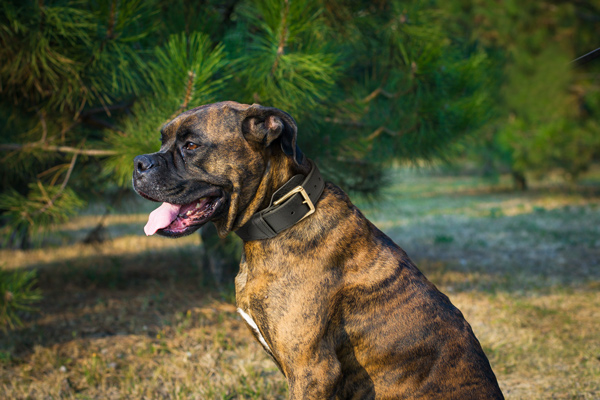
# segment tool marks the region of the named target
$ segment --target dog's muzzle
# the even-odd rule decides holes
[[[222,209],[225,202],[224,192],[219,188],[202,182],[197,189],[191,190],[184,196],[169,196],[169,191],[162,188],[161,179],[158,175],[158,170],[161,165],[161,160],[151,155],[141,155],[134,158],[133,188],[141,196],[149,200],[157,202],[163,202],[161,206],[154,210],[150,215],[144,231],[148,236],[158,233],[159,235],[171,237],[179,237],[191,234],[203,225],[217,216]]]

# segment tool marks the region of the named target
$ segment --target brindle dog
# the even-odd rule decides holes
[[[481,346],[461,313],[417,268],[402,249],[364,217],[341,189],[327,182],[313,214],[272,238],[244,242],[244,253],[235,282],[238,309],[257,338],[287,378],[290,399],[503,399],[502,393]],[[179,115],[162,128],[162,146],[159,152],[136,157],[133,184],[136,191],[145,198],[164,203],[156,217],[167,221],[153,222],[147,232],[176,237],[189,234],[208,221],[212,221],[222,237],[246,224],[254,214],[269,206],[273,193],[296,174],[308,175],[311,165],[296,146],[296,124],[292,117],[278,109],[232,102],[223,102],[196,108]]]

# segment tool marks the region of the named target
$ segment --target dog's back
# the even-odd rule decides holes
[[[338,304],[333,311],[334,318],[339,320],[336,333],[338,346],[337,350],[342,366],[344,381],[339,393],[339,398],[377,399],[424,398],[447,399],[503,399],[489,363],[470,327],[459,310],[421,274],[400,248],[391,246],[387,237],[372,226],[372,232],[375,243],[380,243],[383,247],[374,252],[376,261],[371,267],[379,272],[365,275],[339,294]]]

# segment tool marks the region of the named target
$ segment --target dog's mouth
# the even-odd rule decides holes
[[[158,233],[159,235],[171,237],[179,237],[187,235],[195,231],[215,216],[219,211],[224,202],[222,197],[212,196],[206,196],[198,199],[190,203],[181,205],[173,204],[165,202],[159,207],[150,213],[148,222],[144,228],[144,232],[149,236]]]

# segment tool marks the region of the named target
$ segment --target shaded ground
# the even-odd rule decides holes
[[[108,216],[108,234],[112,239],[101,246],[77,244],[101,218],[94,215],[83,216],[60,228],[44,241],[44,248],[22,252],[0,251],[0,258],[7,268],[37,268],[45,299],[39,306],[41,313],[25,318],[25,327],[0,336],[0,392],[11,398],[134,398],[261,399],[286,398],[287,388],[282,376],[258,345],[235,312],[232,287],[215,288],[203,266],[198,235],[177,240],[141,236],[148,205],[143,203],[132,205],[133,214]],[[365,213],[407,251],[421,269],[462,310],[483,345],[507,399],[600,399],[600,198],[595,183],[566,190],[546,183],[525,194],[508,191],[503,181],[494,186],[475,178],[424,175],[410,170],[398,170],[394,178],[398,183],[386,190],[381,202],[360,204]]]

